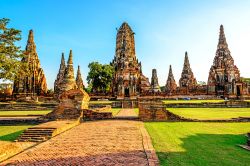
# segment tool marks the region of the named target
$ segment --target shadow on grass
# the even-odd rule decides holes
[[[184,138],[180,138],[182,143],[180,145],[176,145],[175,150],[180,152],[157,152],[161,165],[170,165],[193,166],[207,166],[214,165],[218,166],[222,165],[233,166],[242,166],[249,165],[250,161],[250,152],[239,147],[238,144],[246,144],[246,138],[244,135],[220,134],[195,134],[197,135],[192,135]]]
[[[19,130],[21,131],[17,131],[6,135],[0,136],[0,141],[12,141],[16,140],[17,137],[22,133],[23,133],[24,130]]]

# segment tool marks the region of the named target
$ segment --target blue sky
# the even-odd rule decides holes
[[[151,70],[155,67],[157,70],[160,85],[165,85],[168,73],[169,64],[172,64],[175,80],[179,80],[183,64],[185,51],[188,51],[190,63],[195,76],[198,81],[207,81],[209,70],[214,58],[218,40],[219,26],[223,23],[228,44],[236,64],[240,70],[241,76],[250,77],[249,65],[250,49],[250,0],[244,0],[239,1],[235,0],[126,0],[32,0],[0,0],[0,16],[11,19],[10,27],[14,27],[22,31],[22,41],[18,43],[24,50],[26,43],[29,29],[33,29],[38,53],[42,67],[45,72],[49,88],[52,88],[59,68],[61,53],[64,52],[67,58],[70,49],[73,50],[75,73],[78,63],[81,67],[82,74],[86,84],[86,78],[88,71],[88,64],[93,61],[98,61],[102,63],[108,63],[112,61],[115,53],[115,47],[116,29],[125,21],[129,23],[135,33],[136,51],[137,56],[142,63],[143,68],[143,72],[147,77],[151,78]]]

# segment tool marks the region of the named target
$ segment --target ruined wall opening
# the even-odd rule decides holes
[[[239,85],[237,85],[236,90],[237,97],[241,96],[241,86]]]
[[[125,97],[130,97],[129,88],[127,86],[124,91]]]

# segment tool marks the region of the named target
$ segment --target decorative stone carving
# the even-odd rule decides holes
[[[156,69],[152,69],[152,74],[151,83],[150,92],[154,92],[153,93],[157,92],[161,92],[160,85],[159,87],[158,80],[157,73]]]
[[[34,37],[33,30],[30,30],[26,47],[25,52],[24,51],[25,56],[22,60],[23,63],[27,63],[28,65],[28,72],[20,77],[15,79],[13,89],[13,93],[16,95],[23,94],[27,96],[28,95],[33,95],[31,96],[38,95],[43,95],[47,93],[47,85],[45,75],[43,70],[41,67],[37,52],[36,51],[36,46],[34,41]]]
[[[176,82],[175,81],[174,76],[172,72],[172,68],[170,64],[168,76],[165,88],[166,93],[171,94],[175,93],[177,86]]]
[[[229,96],[227,97],[234,96],[240,96],[248,93],[247,86],[247,85],[240,80],[240,74],[239,70],[235,64],[234,63],[234,59],[232,58],[230,50],[229,50],[224,31],[223,25],[221,25],[220,28],[219,41],[217,47],[216,55],[214,59],[213,64],[210,69],[208,79],[208,94],[214,94],[218,96]]]
[[[197,82],[195,78],[191,68],[190,65],[188,57],[188,53],[186,52],[185,51],[185,56],[183,68],[180,80],[179,81],[179,86],[181,91],[186,91],[187,93],[191,90],[195,88],[197,84]]]
[[[139,63],[135,53],[135,48],[134,33],[130,27],[126,22],[124,22],[119,29],[117,33],[116,42],[116,53],[113,61],[112,64],[113,65],[115,70],[113,78],[112,87],[112,91],[113,95],[117,97],[118,99],[122,99],[126,97],[129,98],[135,98],[142,93],[146,91],[150,88],[150,85],[148,79],[142,73],[141,63]]]

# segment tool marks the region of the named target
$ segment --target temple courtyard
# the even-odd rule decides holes
[[[59,166],[64,165],[97,166],[250,166],[250,96],[249,52],[250,25],[245,21],[250,19],[249,1],[239,3],[227,0],[190,2],[178,1],[104,1],[66,1],[54,2],[46,0],[40,1],[2,1],[0,24],[0,166]]]
[[[229,120],[240,116],[245,117],[250,117],[250,108],[167,108],[173,113],[188,118],[204,120],[200,122],[183,122],[179,121],[165,122],[143,122],[136,120],[126,120],[120,119],[83,122],[42,143],[26,142],[14,142],[25,129],[36,126],[35,124],[5,125],[0,127],[0,141],[1,139],[0,149],[2,149],[0,158],[4,161],[0,165],[54,165],[58,164],[89,165],[248,165],[250,158],[249,152],[238,145],[246,144],[246,139],[245,135],[250,129],[250,122],[206,122],[206,120]],[[130,118],[138,117],[138,109],[128,109],[116,108],[111,111],[117,118],[121,117]],[[25,110],[21,111],[1,111],[1,115],[7,115],[8,112],[12,115],[19,115],[42,114],[50,110],[40,111],[29,111]],[[4,154],[12,149],[9,158],[4,160]]]

